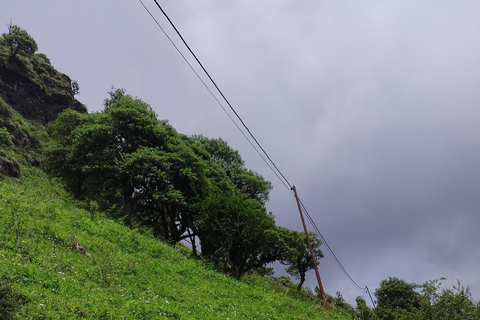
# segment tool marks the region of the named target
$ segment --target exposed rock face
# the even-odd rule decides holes
[[[37,121],[43,125],[56,119],[57,115],[68,108],[81,112],[87,112],[86,107],[80,102],[74,98],[74,94],[71,85],[71,79],[66,75],[60,73],[53,68],[45,56],[36,54],[28,58],[23,57],[12,61],[4,58],[0,58],[0,95],[6,103],[19,112],[23,117]]]
[[[56,119],[59,113],[68,108],[80,112],[87,112],[86,107],[73,97],[79,86],[66,75],[59,72],[51,65],[49,59],[43,54],[35,54],[31,52],[20,52],[12,57],[11,52],[2,34],[0,38],[0,178],[7,176],[20,178],[22,165],[31,165],[36,166],[40,165],[40,156],[42,148],[40,138],[35,125],[25,119],[44,125]]]

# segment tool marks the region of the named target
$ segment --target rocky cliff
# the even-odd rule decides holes
[[[50,63],[49,59],[43,54],[36,54],[29,56],[19,56],[9,60],[5,50],[0,50],[0,95],[5,102],[21,114],[25,118],[37,121],[43,125],[56,119],[57,115],[65,109],[68,108],[81,112],[86,112],[87,110],[83,104],[74,98],[74,86],[72,89],[72,81],[68,76],[57,71]]]

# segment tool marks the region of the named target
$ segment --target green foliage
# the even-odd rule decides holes
[[[14,145],[13,144],[11,137],[6,127],[0,127],[0,148],[5,149],[9,148]]]
[[[457,285],[452,288],[441,288],[441,280],[445,280],[444,278],[428,281],[421,286],[423,295],[422,305],[419,319],[454,320],[473,320],[480,319],[480,305],[474,302],[468,287],[462,286],[458,280]]]
[[[356,305],[355,309],[356,319],[363,320],[372,320],[376,319],[374,314],[372,310],[367,306],[366,302],[362,297],[358,296],[356,298]]]
[[[271,183],[255,172],[246,168],[243,160],[238,151],[233,149],[223,139],[210,139],[200,135],[192,136],[193,141],[201,146],[210,156],[210,162],[212,167],[219,167],[222,173],[221,177],[217,177],[216,183],[225,191],[225,180],[223,174],[227,177],[229,182],[234,185],[236,189],[252,198],[264,203],[268,200],[269,193],[272,188]]]
[[[28,33],[28,32],[22,29],[18,26],[10,23],[8,27],[8,33],[1,34],[4,40],[3,43],[10,49],[9,59],[14,59],[18,54],[33,55],[38,49],[37,43],[35,41]]]
[[[337,291],[335,296],[330,295],[327,293],[325,294],[327,303],[329,309],[334,310],[340,314],[347,316],[352,319],[357,319],[355,309],[349,304],[345,301],[340,291]],[[315,286],[315,291],[317,299],[323,304],[323,299],[319,288]]]
[[[51,66],[51,62],[50,60],[45,54],[41,53],[37,53],[36,56],[38,58],[39,62],[45,65]]]
[[[22,296],[16,292],[12,286],[15,279],[6,275],[0,275],[0,319],[3,320],[13,319],[13,315],[21,306],[22,300]]]
[[[293,287],[294,285],[294,284],[289,276],[285,275],[283,275],[279,277],[274,277],[273,279],[278,282],[284,286],[289,287]]]
[[[447,288],[441,288],[441,281],[445,278],[428,281],[421,285],[409,284],[404,281],[397,278],[390,278],[387,280],[383,280],[375,293],[378,299],[377,306],[374,310],[375,315],[381,320],[386,319],[441,320],[445,319],[454,320],[471,320],[480,318],[480,305],[473,300],[468,287],[464,287],[459,283],[451,289]],[[365,310],[364,306],[359,304],[356,311]]]
[[[5,119],[7,119],[12,118],[13,114],[13,110],[7,105],[1,97],[0,98],[0,118]]]
[[[41,160],[40,154],[45,137],[45,133],[43,129],[26,120],[3,101],[0,96],[0,176],[5,176],[20,177],[21,173],[21,165],[38,165]]]
[[[236,190],[228,193],[213,194],[200,203],[200,213],[196,220],[196,227],[199,231],[199,235],[202,246],[202,252],[205,256],[213,259],[218,268],[238,278],[248,271],[258,268],[271,261],[267,256],[270,250],[269,241],[269,236],[274,229],[274,221],[272,216],[266,213],[264,208],[256,199],[252,199]]]
[[[275,231],[275,245],[277,249],[278,259],[280,261],[288,266],[286,270],[290,275],[294,276],[300,280],[297,289],[300,290],[306,279],[305,278],[306,272],[314,268],[311,252],[308,247],[307,240],[304,232],[295,231],[282,227],[277,227]],[[309,235],[310,241],[314,254],[317,265],[319,264],[319,259],[323,257],[323,253],[320,249],[321,241],[314,233],[310,232]]]
[[[238,277],[250,270],[262,268],[266,263],[274,261],[276,257],[271,254],[271,242],[275,225],[273,215],[266,212],[265,205],[272,185],[260,175],[245,168],[244,163],[238,152],[234,150],[224,141],[220,139],[209,139],[202,136],[192,136],[191,139],[194,150],[204,161],[206,181],[203,185],[203,196],[196,199],[196,204],[192,207],[196,212],[194,219],[194,231],[200,240],[202,255],[213,260],[219,269]]]
[[[68,110],[59,115],[58,119],[48,128],[55,141],[46,151],[47,166],[52,173],[64,178],[73,194],[80,199],[94,202],[103,210],[116,206],[120,209],[119,214],[129,226],[139,224],[151,228],[156,236],[173,244],[187,238],[191,239],[195,253],[197,236],[201,243],[203,256],[214,260],[217,267],[237,277],[272,260],[269,254],[269,238],[274,226],[273,216],[266,213],[265,204],[271,184],[256,173],[245,168],[239,154],[221,140],[212,140],[201,137],[189,138],[177,133],[166,121],[158,121],[156,115],[145,102],[125,94],[124,90],[118,89],[110,92],[110,99],[105,100],[105,110],[99,113],[83,114]]]
[[[8,33],[4,33],[0,38],[0,95],[5,98],[7,103],[26,118],[44,124],[53,121],[62,110],[69,108],[85,113],[87,108],[74,98],[79,89],[78,83],[72,80],[66,75],[56,70],[51,64],[46,55],[41,53],[35,54],[37,45],[31,36],[24,30],[17,26],[10,24]]]
[[[375,313],[381,320],[392,320],[408,318],[418,313],[421,305],[421,295],[414,289],[418,289],[418,285],[408,283],[395,277],[390,277],[386,280],[382,280],[379,287],[374,293],[377,298],[377,305],[375,309]]]
[[[121,89],[111,93],[111,99],[105,100],[105,111],[101,113],[82,114],[69,110],[63,112],[49,129],[55,141],[46,152],[48,169],[65,178],[68,185],[77,197],[96,201],[103,210],[119,204],[126,223],[131,226],[134,219],[153,219],[153,217],[141,215],[141,204],[154,200],[162,192],[164,201],[181,202],[183,198],[173,190],[168,190],[169,186],[165,183],[166,178],[165,167],[169,166],[171,160],[164,150],[169,146],[167,140],[177,133],[166,124],[158,121],[155,114],[147,104],[124,93]],[[174,234],[170,229],[164,237],[169,238]]]
[[[2,274],[15,275],[16,281],[11,288],[22,297],[20,308],[13,314],[14,318],[23,319],[262,319],[306,319],[343,320],[348,318],[333,311],[324,310],[320,304],[286,294],[284,288],[277,286],[266,278],[251,275],[242,282],[215,271],[202,261],[188,258],[183,254],[184,248],[179,251],[136,229],[127,228],[110,220],[76,208],[58,180],[49,177],[37,169],[26,168],[23,179],[6,179],[0,183],[0,229],[5,231],[0,234],[0,269]],[[72,234],[91,255],[90,259],[75,249],[72,242]]]

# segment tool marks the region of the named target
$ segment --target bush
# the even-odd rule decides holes
[[[28,33],[28,32],[22,29],[19,26],[11,24],[8,27],[9,32],[2,34],[3,38],[3,42],[10,50],[10,54],[9,59],[13,59],[19,54],[23,54],[30,55],[35,53],[38,49],[37,43],[35,41]]]
[[[11,118],[13,114],[12,110],[4,101],[0,96],[0,116],[1,116],[5,118]]]
[[[4,128],[0,128],[0,148],[8,148],[12,146],[13,144],[10,134],[7,129],[8,128],[2,127]]]
[[[22,299],[21,295],[14,291],[12,287],[14,281],[14,277],[8,277],[3,274],[0,278],[0,320],[13,319],[13,314],[16,310],[20,308]]]

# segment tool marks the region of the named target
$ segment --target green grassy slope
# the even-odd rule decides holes
[[[16,299],[21,307],[15,312],[15,317],[21,319],[264,319],[348,319],[336,311],[326,311],[320,305],[286,295],[284,289],[270,285],[258,285],[264,281],[250,277],[247,281],[238,281],[215,271],[203,262],[186,257],[188,249],[180,247],[173,248],[136,230],[132,230],[104,217],[77,208],[59,183],[38,169],[24,167],[22,179],[6,178],[0,182],[0,274],[15,278],[12,289],[22,296]],[[73,235],[92,257],[90,259],[74,248]]]

